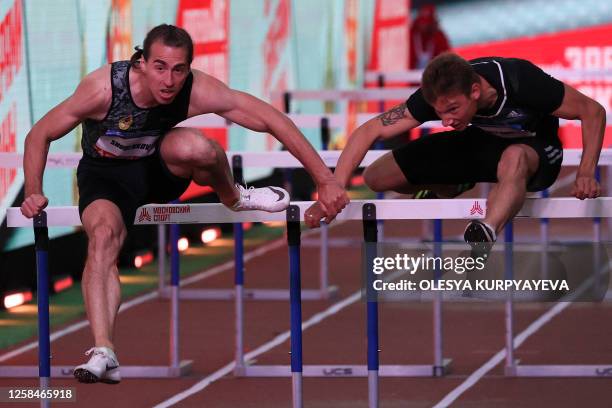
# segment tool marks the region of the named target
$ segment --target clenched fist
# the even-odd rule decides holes
[[[32,218],[40,214],[44,208],[48,205],[48,199],[44,196],[40,194],[31,194],[24,200],[21,206],[21,211],[24,216],[28,218]]]

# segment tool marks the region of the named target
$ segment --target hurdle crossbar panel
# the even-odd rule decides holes
[[[486,199],[456,199],[422,200],[399,199],[395,200],[352,200],[337,217],[338,220],[361,220],[361,207],[366,203],[372,203],[378,208],[378,220],[435,219],[474,219],[483,218],[486,210]],[[136,215],[134,225],[217,223],[254,222],[285,221],[285,212],[271,213],[256,211],[235,212],[220,204],[149,204],[138,208]],[[597,217],[608,218],[612,217],[612,197],[601,197],[596,199],[580,200],[573,198],[528,198],[516,217],[520,218],[588,218]],[[48,217],[48,226],[76,226],[81,225],[77,206],[67,206],[65,207],[50,207],[45,210]],[[19,207],[10,207],[7,213],[7,226],[12,227],[31,227],[32,220],[22,215]],[[299,208],[303,222],[303,212],[314,203],[309,201],[291,203]]]
[[[229,161],[235,156],[241,156],[242,158],[244,167],[266,167],[289,168],[298,168],[303,166],[289,151],[250,152],[236,151],[226,151]],[[80,153],[49,153],[47,160],[47,167],[56,168],[75,168],[83,154]],[[0,168],[20,168],[23,164],[23,154],[14,152],[0,152]],[[580,160],[582,156],[582,149],[564,149],[563,166],[576,166],[580,164]],[[328,167],[335,167],[341,154],[339,150],[318,151],[318,153]],[[367,152],[359,166],[364,167],[368,166],[383,155],[389,152],[388,150],[372,150]],[[599,166],[608,166],[612,165],[612,149],[602,149],[599,162]]]
[[[306,129],[321,128],[323,119],[327,119],[327,124],[328,128],[341,129],[346,128],[348,121],[353,118],[344,113],[303,114],[286,114],[297,127]],[[188,119],[178,124],[177,127],[191,127],[221,129],[226,129],[234,125],[233,123],[214,115],[200,115]],[[377,117],[380,113],[358,113],[356,116],[356,123],[358,127],[371,119]],[[418,126],[421,128],[444,128],[440,121],[429,121]],[[559,119],[560,125],[564,125],[568,123],[577,123],[577,121],[563,119]],[[607,115],[608,123],[612,119],[612,115]],[[316,96],[316,92],[311,95]],[[346,92],[354,92],[352,91],[343,91]],[[374,98],[378,100],[381,98]]]
[[[585,69],[581,70],[560,68],[550,69],[545,68],[544,70],[551,75],[561,80],[580,81],[612,81],[612,70],[606,69],[605,70]],[[365,76],[366,83],[375,83],[382,77],[385,82],[403,82],[420,83],[423,70],[407,70],[405,71],[391,71],[387,72],[381,71],[366,71]]]
[[[285,92],[272,92],[272,99],[281,99],[287,92],[291,99],[300,99],[307,100],[311,99],[332,101],[339,100],[368,101],[393,100],[406,100],[419,88],[413,87],[405,87],[403,88],[369,89],[341,90],[329,89],[303,90],[293,90]]]
[[[341,113],[333,114],[286,114],[296,126],[300,128],[320,128],[322,119],[327,119],[327,125],[331,128],[342,128],[347,125],[348,115]],[[228,122],[218,116],[210,117],[214,115],[200,115],[187,119],[176,126],[183,127],[214,128],[220,128],[224,129],[234,125],[232,122]],[[371,113],[357,113],[357,122],[359,125],[378,115]]]

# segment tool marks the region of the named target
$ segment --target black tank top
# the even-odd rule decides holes
[[[83,121],[82,149],[85,155],[96,158],[105,157],[119,159],[138,159],[149,156],[155,152],[161,136],[180,122],[187,118],[193,75],[189,74],[182,88],[173,101],[167,105],[160,105],[147,109],[139,108],[134,102],[130,91],[129,80],[130,61],[118,61],[111,64],[112,103],[105,118],[100,121],[89,119]]]

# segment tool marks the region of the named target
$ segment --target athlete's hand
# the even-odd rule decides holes
[[[325,214],[319,202],[318,201],[311,205],[305,212],[305,224],[310,228],[315,228],[319,227],[322,219],[325,218]]]
[[[40,194],[32,194],[26,197],[21,206],[21,211],[24,216],[28,218],[32,218],[40,214],[44,208],[48,205],[48,199],[44,196]]]
[[[589,176],[577,175],[577,176],[572,189],[571,194],[577,198],[582,200],[586,198],[595,198],[600,196],[600,186],[597,180],[593,176]]]
[[[310,227],[319,226],[319,222],[321,218],[325,217],[325,222],[330,223],[336,216],[348,203],[349,199],[345,189],[341,185],[335,178],[331,178],[317,186],[318,196],[317,207],[314,205],[306,211],[311,210],[308,214],[305,214],[306,218],[310,218],[314,219],[318,217],[310,226],[307,221],[307,223]],[[320,217],[319,210],[323,212],[323,213]],[[312,217],[307,216],[312,214]]]

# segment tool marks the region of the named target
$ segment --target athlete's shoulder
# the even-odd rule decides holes
[[[225,83],[214,77],[199,70],[192,69],[193,79],[190,102],[190,111],[194,114],[199,114],[213,112],[220,110],[224,110],[224,107],[231,103],[232,96],[233,94],[231,90]]]
[[[517,58],[512,58],[496,56],[484,56],[468,60],[469,63],[476,68],[476,67],[480,65],[493,64],[499,64],[503,66],[509,64],[520,62],[529,63],[529,61],[523,59]]]
[[[474,59],[469,60],[469,63],[476,68],[480,65],[493,64],[498,64],[504,67],[508,66],[510,67],[514,66],[518,67],[535,65],[528,60],[520,58],[511,57],[489,56],[487,57],[481,57]]]
[[[81,110],[88,112],[88,117],[92,116],[96,117],[103,112],[105,113],[112,100],[112,91],[110,75],[111,65],[107,64],[93,71],[85,76],[81,81],[71,98],[76,105],[80,105]]]
[[[79,88],[83,87],[89,90],[93,91],[95,90],[102,91],[105,89],[110,89],[111,85],[110,82],[110,78],[111,64],[107,64],[93,71],[88,74],[82,79],[80,83]]]
[[[199,87],[209,88],[223,87],[227,87],[224,83],[216,78],[200,70],[196,69],[191,70],[193,77],[193,88]]]

